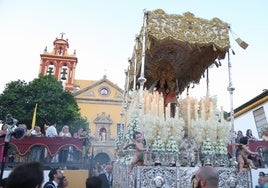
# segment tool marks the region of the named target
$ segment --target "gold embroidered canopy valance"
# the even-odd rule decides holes
[[[226,23],[217,18],[213,18],[212,20],[208,20],[195,17],[193,13],[187,12],[182,15],[172,14],[166,14],[163,10],[160,9],[146,12],[145,37],[143,37],[144,25],[142,28],[136,44],[134,48],[134,54],[130,61],[129,72],[130,87],[134,87],[133,84],[135,69],[136,66],[136,80],[138,80],[141,71],[142,59],[142,54],[145,54],[144,72],[144,76],[147,80],[144,85],[148,90],[164,73],[168,83],[176,82],[177,89],[180,93],[184,91],[187,86],[191,83],[199,83],[201,77],[209,66],[214,63],[216,59],[224,59],[226,53],[230,47],[229,34],[229,24]],[[145,44],[145,52],[143,52],[143,44]],[[145,38],[145,42],[143,43],[144,38]]]

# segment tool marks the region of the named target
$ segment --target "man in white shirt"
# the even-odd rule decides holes
[[[46,137],[50,138],[57,137],[58,135],[56,128],[56,123],[53,123],[47,128],[46,133]],[[53,157],[47,154],[49,153],[45,152],[46,153],[47,153],[45,156],[46,159],[47,157],[47,161],[52,162],[58,162],[58,154],[57,154],[54,156]]]
[[[58,135],[56,128],[56,123],[51,124],[47,129],[46,132],[46,137],[57,137]]]

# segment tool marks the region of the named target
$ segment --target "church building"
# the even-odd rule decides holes
[[[61,33],[61,38],[56,38],[53,43],[54,47],[52,51],[48,51],[47,46],[45,49],[43,54],[40,54],[41,58],[39,73],[39,75],[45,75],[49,74],[53,75],[62,83],[65,90],[72,92],[77,101],[82,117],[87,118],[93,139],[91,141],[92,145],[91,149],[94,156],[94,161],[101,163],[99,164],[110,162],[115,160],[114,141],[120,131],[120,129],[124,127],[121,116],[123,95],[123,90],[108,79],[105,74],[100,80],[79,80],[75,79],[75,73],[78,62],[78,58],[76,56],[76,50],[71,54],[68,53],[69,44],[68,39],[64,39],[64,33]]]

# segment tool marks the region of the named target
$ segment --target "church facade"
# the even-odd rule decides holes
[[[57,38],[53,43],[54,47],[50,53],[46,47],[43,54],[40,54],[41,60],[40,64],[39,75],[45,75],[49,74],[53,75],[62,83],[65,90],[72,92],[80,109],[80,114],[88,120],[91,133],[93,137],[91,140],[91,153],[94,157],[94,162],[103,163],[111,162],[115,160],[114,141],[120,131],[124,126],[123,121],[121,116],[123,95],[123,90],[107,78],[105,74],[100,80],[79,80],[75,79],[75,72],[78,61],[75,50],[72,55],[68,53],[69,44],[67,39],[64,38],[62,33],[61,38]]]

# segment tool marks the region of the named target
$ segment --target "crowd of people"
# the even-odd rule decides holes
[[[53,123],[49,126],[45,126],[44,133],[41,130],[40,126],[35,126],[31,129],[27,131],[27,126],[23,124],[20,124],[16,127],[22,127],[25,131],[24,137],[43,137],[52,138],[56,137],[69,138],[76,138],[83,139],[83,149],[82,153],[72,146],[67,146],[62,148],[55,156],[51,156],[47,151],[47,148],[41,144],[33,146],[27,154],[23,156],[18,155],[15,148],[11,147],[9,150],[8,155],[9,162],[32,162],[36,161],[51,162],[58,162],[62,163],[71,162],[83,162],[89,158],[90,150],[90,145],[89,138],[90,140],[89,132],[81,127],[72,135],[69,130],[69,126],[64,125],[59,133],[56,128],[56,123]],[[8,128],[7,123],[3,122],[0,132],[0,137],[5,137]],[[0,146],[0,159],[2,159],[4,146]]]
[[[48,176],[49,180],[46,182],[44,182],[44,169],[42,163],[38,162],[32,162],[23,164],[13,169],[13,171],[9,174],[7,178],[3,179],[0,186],[2,188],[20,188],[24,187],[31,188],[64,188],[68,187],[69,182],[63,171],[59,168],[53,168],[49,171]],[[203,166],[198,169],[195,173],[191,181],[191,188],[218,188],[219,184],[219,174],[216,169],[211,166]],[[113,188],[113,164],[106,164],[105,171],[97,176],[90,176],[84,180],[85,188]],[[160,188],[164,187],[165,181],[158,176],[154,179],[153,183],[155,187]]]
[[[242,172],[245,167],[247,168],[256,169],[263,166],[262,164],[264,160],[266,160],[263,155],[263,153],[256,151],[251,151],[251,149],[249,147],[249,142],[252,141],[268,141],[268,129],[265,129],[264,128],[262,137],[260,138],[257,137],[252,134],[252,130],[247,128],[245,136],[241,130],[237,131],[237,135],[235,139],[236,151],[236,157],[238,164],[238,172]]]
[[[64,174],[63,170],[58,167],[50,169],[48,176],[49,180],[46,182],[44,182],[44,166],[39,162],[31,162],[29,163],[25,163],[14,168],[8,176],[0,181],[0,188],[57,188],[64,188],[68,187],[69,183],[67,178]],[[112,164],[106,164],[105,171],[97,176],[91,176],[85,179],[85,188],[112,188],[113,184],[113,173],[112,175],[113,168]]]

